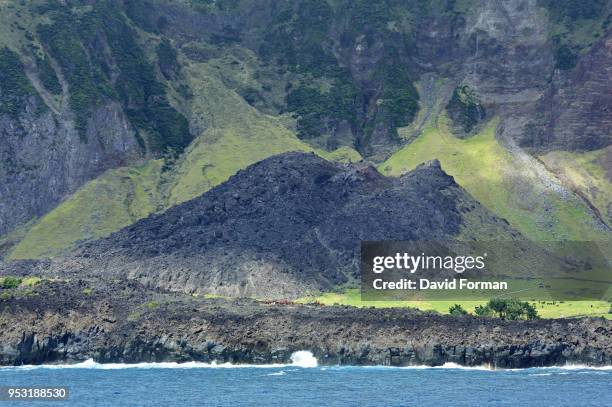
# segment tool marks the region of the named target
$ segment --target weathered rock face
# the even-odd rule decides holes
[[[271,363],[289,363],[291,354],[299,350],[311,350],[321,364],[380,365],[406,366],[411,365],[440,365],[449,362],[470,366],[488,365],[499,368],[519,368],[571,364],[608,365],[612,363],[612,321],[601,319],[581,319],[510,321],[487,318],[443,316],[406,309],[365,309],[308,305],[270,305],[248,300],[199,299],[181,295],[150,292],[133,282],[97,283],[90,281],[74,281],[70,283],[48,282],[35,287],[32,295],[0,300],[0,365],[79,362],[91,358],[99,362],[135,362],[192,361],[266,364]]]
[[[515,139],[524,135],[526,123],[536,114],[534,107],[549,85],[549,79],[554,69],[554,61],[547,23],[547,16],[544,10],[534,1],[509,1],[505,2],[489,1],[482,2],[476,13],[468,16],[460,42],[465,58],[458,81],[472,87],[476,94],[490,111],[500,116],[504,135]]]
[[[547,15],[535,0],[524,1],[516,0],[502,2],[485,0],[471,8],[469,13],[460,16],[436,13],[420,23],[414,56],[415,60],[424,72],[430,71],[437,72],[447,77],[463,78],[477,89],[491,103],[520,102],[518,98],[527,96],[526,90],[536,90],[547,82],[554,62],[547,29]],[[515,100],[510,98],[514,94]]]
[[[401,120],[388,120],[390,105],[410,93],[407,87],[390,97],[386,89],[394,87],[400,90],[399,82],[412,81],[432,75],[472,87],[491,113],[500,114],[504,135],[518,141],[520,145],[541,150],[568,149],[590,150],[610,144],[609,111],[610,71],[609,31],[588,51],[577,57],[580,63],[573,69],[559,70],[555,55],[558,38],[554,38],[555,11],[538,0],[475,0],[460,10],[453,1],[443,5],[419,5],[415,2],[408,2],[399,7],[393,2],[384,3],[383,10],[349,1],[338,9],[321,4],[305,6],[300,0],[279,3],[262,0],[213,12],[150,1],[147,13],[138,13],[136,20],[145,29],[162,32],[176,40],[179,46],[224,41],[243,44],[258,53],[262,60],[274,59],[298,72],[311,62],[291,53],[308,55],[315,48],[322,65],[338,65],[339,69],[344,69],[355,92],[351,101],[352,120],[346,121],[346,111],[337,117],[321,115],[318,125],[325,123],[322,137],[308,136],[312,142],[332,145],[353,143],[364,156],[380,161],[404,142],[395,135],[394,125],[408,125]],[[286,47],[280,47],[287,55],[275,55],[272,44],[277,37],[286,39]],[[602,6],[588,18],[604,18],[610,7]],[[325,67],[317,67],[310,73],[326,76]],[[412,14],[414,21],[404,21],[402,13]],[[399,104],[406,106],[415,101],[408,97]],[[398,78],[398,84],[387,81],[389,76]],[[157,23],[163,18],[166,23],[162,27]],[[409,111],[402,119],[412,119]],[[275,29],[280,20],[285,26]],[[308,42],[316,35],[317,43]],[[293,20],[285,20],[286,16],[293,16]]]
[[[555,71],[551,85],[539,100],[536,111],[539,116],[534,116],[523,135],[519,139],[521,145],[541,150],[592,150],[605,147],[612,142],[612,69],[612,30],[606,36],[598,41],[589,52],[580,59],[575,68],[569,71]]]
[[[135,162],[142,154],[137,142],[132,128],[119,105],[115,103],[109,103],[95,110],[87,123],[86,140],[82,138],[74,128],[74,124],[68,111],[64,111],[57,114],[42,104],[41,98],[31,97],[25,109],[16,118],[6,115],[0,116],[0,132],[2,139],[0,150],[0,229],[0,235],[8,232],[14,227],[46,213],[87,181],[99,175],[107,169]]]
[[[150,285],[178,291],[213,293],[222,295],[276,298],[303,296],[310,290],[328,289],[358,276],[359,242],[363,240],[438,240],[451,239],[459,234],[468,213],[480,218],[479,232],[495,227],[496,237],[515,238],[519,235],[465,193],[435,162],[423,165],[399,178],[386,178],[369,166],[336,165],[312,154],[288,153],[272,157],[250,167],[200,197],[175,207],[160,215],[153,215],[104,239],[83,245],[71,254],[42,264],[37,272],[58,275],[103,275],[109,277],[130,277]],[[9,263],[4,274],[14,274],[17,267]]]
[[[454,25],[446,20],[434,19],[427,24],[418,43],[424,46],[417,53],[419,63],[425,71],[435,69],[445,77],[455,78],[457,82],[471,86],[489,109],[500,115],[503,136],[512,138],[521,146],[538,152],[554,150],[592,150],[604,147],[611,143],[612,73],[608,67],[612,62],[612,32],[608,30],[589,50],[579,57],[576,66],[570,69],[559,69],[555,60],[550,17],[537,1],[482,1],[477,12],[466,15],[465,24]]]
[[[503,135],[516,140],[519,145],[538,151],[563,150],[592,150],[604,147],[612,142],[610,118],[612,74],[608,68],[612,61],[612,43],[610,30],[578,59],[577,67],[567,70],[558,69],[555,64],[549,17],[536,1],[482,1],[476,12],[467,14],[464,20],[454,22],[447,17],[434,15],[421,26],[415,53],[415,60],[423,72],[434,72],[441,77],[454,78],[455,82],[470,86],[487,107],[500,116]]]

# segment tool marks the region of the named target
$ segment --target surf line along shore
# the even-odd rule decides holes
[[[508,290],[508,283],[504,281],[471,281],[467,279],[444,279],[444,281],[433,281],[425,278],[413,279],[402,278],[396,281],[385,281],[382,279],[374,279],[371,286],[376,290]]]

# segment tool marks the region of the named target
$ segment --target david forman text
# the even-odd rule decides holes
[[[508,290],[508,283],[504,281],[470,281],[467,279],[456,279],[440,281],[433,281],[423,278],[417,280],[407,279],[404,278],[397,281],[385,281],[382,279],[374,279],[372,285],[375,290]]]

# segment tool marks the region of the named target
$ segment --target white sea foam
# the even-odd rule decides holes
[[[282,376],[286,375],[286,372],[281,370],[282,371],[267,374],[266,376]]]
[[[512,368],[512,369],[496,367],[491,365],[469,366],[465,366],[448,362],[441,366],[430,367],[424,366],[418,366],[417,368],[449,369],[470,370],[502,371],[513,371],[536,370],[612,370],[612,366],[599,366],[577,365],[569,365],[551,366],[541,367],[519,368]]]
[[[362,366],[359,368],[368,369],[389,369],[412,370],[431,369],[438,370],[461,370],[501,372],[523,371],[530,370],[538,371],[555,370],[561,370],[564,372],[558,372],[555,374],[569,374],[568,370],[583,370],[587,373],[594,370],[612,370],[612,366],[599,366],[577,365],[568,365],[524,368],[503,368],[490,365],[466,366],[450,362],[444,364],[439,366],[420,365],[400,366],[384,366],[380,365],[368,366]],[[333,366],[328,369],[342,369],[350,366]]]
[[[441,366],[437,366],[433,368],[444,369],[450,369],[471,370],[495,370],[494,366],[489,365],[469,366],[465,366],[450,362],[447,362]]]
[[[485,370],[489,371],[496,370],[495,368],[489,365],[471,366],[465,366],[450,362],[444,364],[439,366],[421,365],[395,366],[372,365],[368,366],[362,366],[362,368],[369,369],[395,369],[410,370],[433,369],[446,369],[469,370]],[[343,366],[335,366],[334,368],[343,368]]]
[[[470,370],[500,371],[513,371],[536,370],[549,370],[554,369],[559,370],[612,370],[612,366],[599,366],[577,365],[569,365],[551,366],[541,367],[519,368],[510,368],[512,369],[496,367],[492,365],[465,366],[450,362],[448,362],[440,366],[424,366],[404,367],[407,368],[416,368],[421,369],[425,368],[438,369],[447,369]]]
[[[174,362],[150,362],[130,364],[118,363],[98,363],[90,359],[83,362],[72,364],[57,364],[10,366],[0,367],[0,371],[14,369],[26,370],[39,369],[97,369],[102,370],[125,369],[183,369],[206,368],[226,368],[230,369],[243,368],[260,368],[264,369],[292,367],[297,368],[313,368],[318,366],[318,361],[310,351],[296,351],[290,357],[292,363],[288,364],[262,364],[264,365],[223,363],[187,362],[180,363]],[[612,366],[593,366],[573,364],[560,366],[536,367],[521,369],[504,369],[489,365],[473,366],[465,366],[449,362],[439,366],[433,366],[422,365],[395,367],[391,366],[333,366],[321,368],[321,370],[331,370],[351,368],[376,369],[447,369],[493,371],[515,371],[532,370],[536,371],[557,370],[557,374],[567,374],[572,371],[582,370],[587,371],[612,371]],[[546,376],[547,372],[538,374]],[[298,369],[286,370],[282,373]],[[269,375],[281,375],[272,373]]]
[[[180,363],[176,362],[147,362],[131,364],[119,363],[99,363],[91,359],[78,363],[68,364],[24,365],[15,367],[11,366],[0,367],[0,371],[10,369],[30,370],[37,369],[98,369],[103,370],[126,369],[152,369],[156,368],[171,369],[217,368],[280,368],[289,366],[306,368],[317,367],[317,360],[311,352],[307,351],[296,351],[290,357],[292,364],[266,364],[262,365],[221,363],[214,362],[210,363],[192,361]]]
[[[573,364],[569,364],[567,365],[555,367],[557,368],[567,370],[612,370],[612,366],[593,366],[583,365]]]
[[[242,365],[217,364],[213,363],[193,362],[178,363],[174,362],[142,363],[129,364],[119,363],[96,363],[93,359],[89,359],[83,362],[71,364],[58,364],[36,365],[24,365],[12,368],[25,370],[38,369],[97,369],[104,370],[127,369],[140,369],[163,368],[169,369],[172,368],[180,368],[184,369],[195,368],[201,368],[224,367],[239,367]],[[9,367],[3,367],[2,369],[6,369]],[[269,367],[274,367],[274,365],[270,365]]]

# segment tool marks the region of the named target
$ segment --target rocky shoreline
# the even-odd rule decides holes
[[[133,281],[119,280],[104,283],[88,280],[46,281],[28,289],[0,290],[0,365],[75,363],[90,359],[103,363],[174,362],[192,361],[251,364],[289,363],[293,351],[310,350],[322,365],[383,365],[398,366],[421,365],[437,366],[449,362],[467,366],[487,365],[497,368],[521,368],[573,364],[600,366],[612,364],[612,322],[601,318],[513,321],[468,316],[454,317],[408,309],[382,309],[258,302],[246,299],[196,298],[183,294],[148,289]]]

